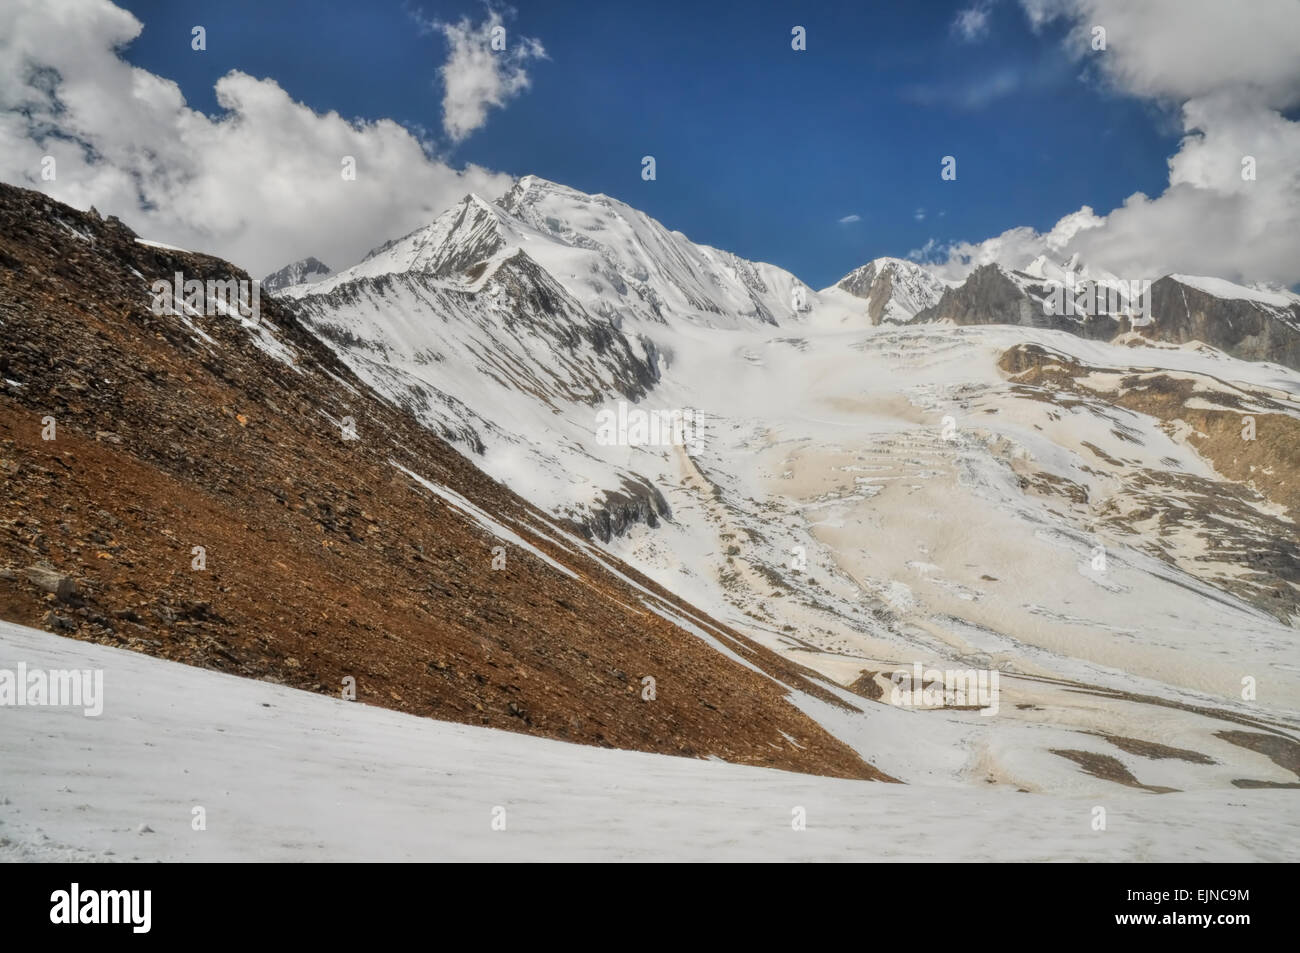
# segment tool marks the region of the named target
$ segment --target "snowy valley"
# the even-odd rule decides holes
[[[1277,363],[1240,360],[1180,334],[1187,317],[1159,310],[1147,333],[1117,327],[1113,342],[993,314],[968,324],[936,316],[968,286],[932,277],[914,263],[883,259],[816,293],[782,270],[697,246],[627,205],[526,176],[497,204],[472,196],[437,222],[321,283],[286,290],[297,314],[379,391],[449,438],[487,472],[666,587],[780,653],[873,700],[891,695],[889,673],[911,667],[999,669],[1004,702],[996,719],[943,711],[870,710],[886,728],[873,741],[896,777],[1055,791],[1125,776],[1125,783],[1191,788],[1298,780],[1243,748],[1232,724],[1293,732],[1300,692],[1295,635],[1300,574],[1295,528],[1300,372]],[[598,410],[618,400],[653,409],[689,408],[702,423],[698,438],[678,446],[602,446],[594,437]],[[1257,311],[1283,335],[1294,329],[1300,298],[1176,275],[1180,284]],[[1013,276],[1040,315],[1043,284],[1063,271],[1039,260]],[[1241,440],[1244,414],[1265,437]],[[1244,702],[1243,678],[1268,688]]]
[[[956,283],[902,259],[877,259],[818,292],[784,270],[694,243],[624,203],[526,175],[497,202],[476,195],[337,273],[312,260],[277,271],[266,321],[248,326],[186,309],[148,316],[149,281],[176,268],[223,274],[220,261],[150,244],[20,190],[7,189],[7,236],[35,220],[43,243],[8,243],[6,334],[31,343],[6,359],[4,462],[30,508],[4,526],[3,618],[80,639],[4,626],[0,662],[106,669],[103,719],[39,707],[4,715],[0,855],[28,859],[544,858],[990,859],[1086,859],[1260,858],[1296,859],[1291,790],[1300,785],[1300,533],[1300,296],[1187,276],[1151,276],[1153,323],[1046,316],[1042,303],[1062,265],[987,266]],[[614,410],[690,416],[690,440],[601,439],[600,420]],[[178,503],[150,516],[97,487],[87,466]],[[921,695],[948,672],[992,674],[993,699]],[[44,446],[36,420],[52,400],[70,445]],[[39,587],[35,561],[77,582],[75,597]],[[206,576],[184,569],[204,526],[215,568]],[[91,286],[100,297],[74,321],[56,303]],[[211,804],[212,837],[190,837],[190,804]],[[337,684],[360,672],[362,705],[339,700]],[[494,806],[509,813],[508,833],[491,829]],[[791,832],[794,809],[806,808],[807,831]],[[90,337],[114,342],[105,362]]]

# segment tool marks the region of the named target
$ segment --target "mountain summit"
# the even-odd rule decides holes
[[[308,257],[285,266],[277,271],[264,277],[261,281],[262,289],[269,293],[274,293],[293,285],[318,281],[329,275],[331,271],[329,267],[314,257]]]
[[[867,301],[866,312],[870,324],[905,323],[922,311],[937,304],[945,290],[954,283],[939,278],[919,264],[897,258],[881,257],[867,263],[842,278],[835,287]]]

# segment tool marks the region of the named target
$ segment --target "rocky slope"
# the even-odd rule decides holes
[[[1157,340],[1179,344],[1198,340],[1241,359],[1269,361],[1300,369],[1300,297],[1292,294],[1260,292],[1225,282],[1175,275],[1156,279],[1151,289],[1155,322],[1147,335]]]
[[[1094,526],[1106,525],[1136,546],[1276,616],[1282,623],[1300,619],[1300,478],[1300,404],[1293,395],[1270,387],[1229,382],[1204,371],[1161,369],[1158,355],[1144,368],[1145,340],[1134,335],[1129,340],[1135,351],[1131,366],[1105,366],[1036,344],[1020,344],[1005,351],[998,362],[1021,396],[1060,407],[1084,406],[1099,414],[1118,407],[1157,421],[1161,430],[1193,448],[1215,468],[1213,474],[1194,474],[1163,459],[1157,466],[1118,458],[1093,446],[1094,467],[1114,470],[1125,490],[1096,500],[1085,490],[1081,501],[1089,506]]]
[[[1150,282],[1150,322],[1135,321],[1124,312],[1125,301],[1117,312],[1102,303],[1095,314],[1066,314],[1044,305],[1054,287],[1039,268],[1016,272],[991,263],[976,269],[960,284],[945,290],[937,302],[914,313],[914,323],[949,321],[957,325],[1006,324],[1061,330],[1090,339],[1109,340],[1133,330],[1154,341],[1177,344],[1199,341],[1243,360],[1275,362],[1293,368],[1300,368],[1300,297],[1286,292],[1262,292],[1220,280],[1174,275],[1161,277]]]
[[[708,617],[556,525],[449,447],[401,407],[378,396],[272,296],[262,297],[258,320],[239,320],[206,293],[155,312],[150,283],[180,271],[189,279],[247,281],[248,275],[217,259],[144,245],[122,223],[75,211],[34,192],[0,185],[0,471],[6,477],[0,535],[0,617],[88,640],[336,696],[353,678],[357,701],[424,715],[582,742],[862,778],[883,776],[795,705],[846,706],[824,681]],[[565,308],[561,295],[521,259],[503,266],[522,291]],[[608,351],[610,342],[573,330],[556,332],[592,356]],[[347,294],[418,295],[425,289],[385,280]],[[647,676],[655,680],[655,699],[643,700]],[[620,351],[634,382],[638,363]]]

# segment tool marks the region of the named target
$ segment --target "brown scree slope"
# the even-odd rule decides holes
[[[337,696],[346,676],[355,677],[357,701],[426,716],[584,743],[753,764],[842,777],[886,778],[786,700],[791,687],[842,705],[822,681],[700,613],[608,557],[601,557],[655,595],[647,595],[605,568],[580,544],[547,525],[535,510],[362,383],[273,299],[262,297],[261,322],[293,357],[293,368],[260,349],[236,318],[152,314],[149,284],[157,278],[245,279],[249,276],[217,258],[145,247],[123,224],[66,207],[36,192],[0,185],[0,379],[0,425],[0,618],[197,665]],[[528,551],[505,542],[398,470],[393,462],[461,495],[575,573],[573,579]],[[648,598],[691,620],[766,674],[755,672],[644,607]],[[337,420],[354,417],[359,440],[344,441]],[[642,701],[642,677],[655,677],[657,698]],[[494,546],[506,546],[506,568],[491,569]],[[195,545],[206,550],[206,570],[191,569]],[[46,416],[55,418],[55,440],[41,438]]]

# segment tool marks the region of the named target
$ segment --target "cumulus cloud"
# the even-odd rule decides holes
[[[459,142],[484,125],[490,108],[500,108],[529,87],[531,81],[524,65],[531,60],[547,58],[540,40],[526,37],[509,37],[499,10],[488,8],[486,19],[476,24],[467,15],[454,23],[431,21],[426,26],[443,34],[449,47],[449,57],[439,71],[444,90],[442,106],[444,133],[454,142]]]
[[[858,222],[861,220],[861,216],[855,213],[844,216],[837,221],[841,224],[849,224]]]
[[[118,215],[142,236],[228,258],[258,276],[310,253],[339,269],[354,263],[371,248],[424,224],[472,190],[494,198],[509,186],[510,178],[472,165],[458,170],[429,155],[412,133],[393,121],[351,122],[332,112],[322,115],[295,101],[277,83],[232,70],[214,87],[222,113],[213,118],[188,107],[177,84],[127,63],[116,53],[140,34],[142,23],[107,0],[6,0],[0,7],[0,180],[41,190],[70,205]],[[56,180],[41,180],[42,157],[55,157]],[[355,159],[355,181],[343,178],[344,157]]]
[[[1071,27],[1065,46],[1077,53],[1091,52],[1091,31],[1096,25],[1107,29],[1107,54],[1094,60],[1116,88],[1139,97],[1183,102],[1235,87],[1253,88],[1262,104],[1280,110],[1300,103],[1300,5],[1293,0],[1251,0],[1247,3],[1225,3],[1218,0],[1086,0],[1021,0],[1021,4],[1037,30],[1059,19]]]
[[[1087,264],[1134,277],[1178,272],[1212,274],[1240,281],[1300,283],[1300,124],[1289,120],[1281,112],[1300,104],[1300,4],[1292,0],[1254,0],[1249,4],[1225,4],[1212,0],[1147,0],[1139,5],[1125,0],[1020,0],[1033,26],[1041,31],[1058,20],[1066,23],[1065,52],[1082,60],[1114,91],[1176,107],[1184,133],[1178,152],[1169,159],[1169,186],[1155,198],[1137,192],[1104,216],[1086,207],[1066,216],[1045,233],[1018,227],[981,242],[951,244],[940,270],[955,278],[988,261],[1019,268],[1040,253],[1062,258],[1077,252]],[[1106,50],[1093,52],[1090,40],[1097,25],[1106,29]],[[1255,179],[1242,178],[1248,156],[1253,162]]]

